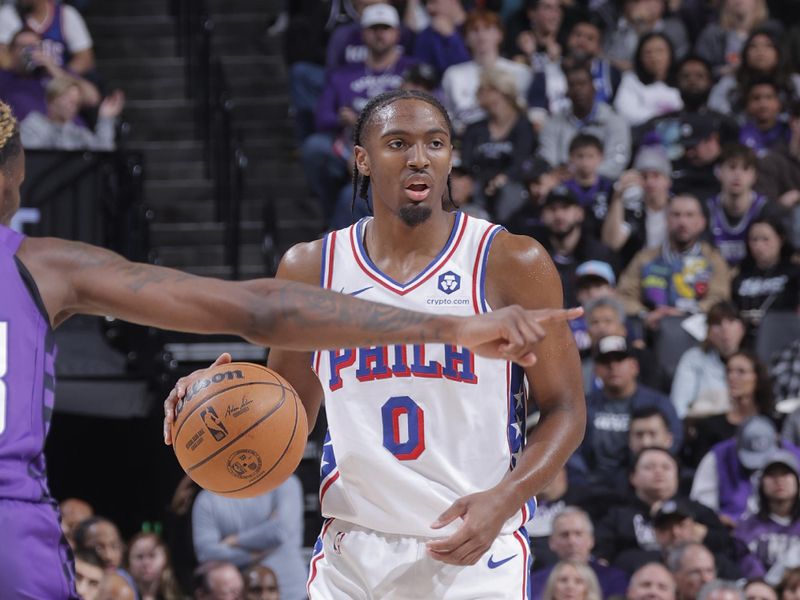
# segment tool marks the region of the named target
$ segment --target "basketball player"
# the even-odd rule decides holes
[[[534,342],[544,333],[538,322],[549,318],[562,319],[573,315],[564,311],[530,312],[516,307],[493,319],[467,319],[421,314],[378,305],[311,287],[266,279],[236,283],[196,277],[165,268],[131,263],[105,249],[63,240],[26,238],[7,227],[19,206],[19,189],[24,177],[24,157],[16,122],[8,106],[0,101],[0,533],[0,598],[32,598],[53,600],[76,597],[72,562],[59,526],[57,508],[47,489],[43,449],[54,402],[55,349],[52,329],[74,314],[108,315],[151,326],[194,332],[238,334],[258,344],[275,344],[297,349],[346,347],[379,343],[452,342],[466,345],[489,356],[504,356],[527,364],[535,360],[531,352]]]
[[[547,324],[547,335],[534,347],[539,361],[523,370],[507,361],[479,357],[461,347],[440,344],[351,347],[312,354],[272,350],[268,363],[295,387],[313,424],[323,399],[330,428],[323,447],[320,499],[325,522],[312,559],[307,590],[311,600],[366,599],[504,599],[529,597],[530,550],[524,525],[535,509],[534,495],[550,481],[581,441],[586,422],[578,352],[565,322]],[[356,187],[365,200],[371,187],[375,215],[315,242],[296,246],[284,256],[277,277],[343,291],[389,304],[437,313],[482,314],[516,303],[531,309],[556,309],[563,303],[559,275],[545,250],[532,238],[511,235],[495,224],[444,210],[451,164],[451,126],[446,112],[435,98],[418,92],[396,91],[377,96],[366,105],[355,128]],[[542,416],[524,453],[525,378]],[[194,376],[177,384],[181,396]]]

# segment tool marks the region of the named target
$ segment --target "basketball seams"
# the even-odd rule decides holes
[[[299,410],[298,405],[300,402],[298,397],[293,393],[296,399],[295,406],[295,418],[292,433],[287,443],[280,456],[276,459],[274,464],[265,472],[260,475],[243,487],[230,490],[208,490],[218,494],[228,494],[238,492],[248,488],[257,483],[272,472],[282,461],[289,449],[293,444],[297,432],[299,421]],[[238,439],[250,431],[250,429],[240,435]],[[261,423],[263,419],[257,422],[253,427]]]
[[[274,383],[263,381],[251,381],[243,383],[229,386],[210,395],[203,399],[190,409],[183,420],[178,426],[177,430],[173,434],[173,439],[177,440],[183,427],[187,421],[189,421],[196,411],[201,408],[209,401],[224,393],[242,387],[254,385],[275,386],[280,387],[284,390],[282,397],[282,401],[285,396],[285,391],[287,388],[279,382]]]
[[[185,469],[187,474],[206,463],[210,460],[217,456],[260,424],[271,416],[282,407],[286,399],[286,387],[280,386],[282,390],[282,394],[280,399],[270,410],[237,436],[226,444],[207,456],[199,462]],[[247,385],[275,385],[265,382],[252,382]],[[230,390],[240,386],[232,386],[225,391]]]

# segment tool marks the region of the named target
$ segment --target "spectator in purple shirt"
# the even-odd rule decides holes
[[[760,507],[758,512],[740,523],[734,531],[735,538],[742,543],[744,552],[739,561],[744,577],[763,577],[770,585],[777,585],[781,580],[786,569],[800,566],[800,500],[798,493],[800,478],[797,461],[793,453],[778,449],[767,459],[759,481],[758,491],[760,498]]]
[[[756,415],[743,422],[739,427],[736,437],[714,445],[698,465],[690,495],[692,499],[704,504],[719,514],[726,524],[734,526],[742,519],[759,511],[759,496],[757,492],[756,478],[758,471],[764,467],[766,460],[778,450],[788,451],[800,462],[800,449],[779,436],[771,419],[761,415]]]
[[[739,141],[753,150],[759,157],[763,157],[769,150],[782,150],[788,145],[790,138],[790,130],[788,125],[782,118],[783,107],[780,95],[781,91],[775,80],[767,78],[754,81],[745,91],[745,104],[744,121],[740,131]]]
[[[11,106],[18,120],[22,121],[30,112],[37,111],[45,115],[47,111],[45,87],[52,79],[62,77],[74,79],[79,91],[79,102],[81,107],[97,106],[101,98],[97,89],[92,83],[69,72],[58,66],[53,59],[43,53],[41,47],[42,37],[31,30],[22,30],[14,35],[10,44],[12,62],[9,70],[0,70],[0,98]]]
[[[363,26],[360,21],[356,20],[339,26],[333,31],[327,46],[325,67],[328,72],[343,66],[365,62],[369,53],[369,43],[364,35]],[[400,23],[398,18],[399,40],[398,44],[403,54],[409,54],[413,48],[414,36],[412,31]],[[366,8],[378,4],[383,4],[387,0],[353,0],[353,7],[361,19]]]
[[[431,19],[430,25],[419,33],[414,42],[414,56],[419,60],[430,65],[435,68],[440,77],[449,66],[469,61],[471,56],[459,29],[464,23],[466,19],[466,13],[460,0],[427,0],[425,4]]]
[[[399,35],[399,16],[395,8],[387,4],[375,4],[367,7],[363,12],[361,20],[362,31],[368,48],[368,55],[365,62],[344,66],[328,73],[326,84],[317,107],[316,122],[317,132],[306,139],[302,148],[302,157],[307,180],[312,190],[320,200],[327,220],[332,215],[339,191],[346,184],[352,159],[351,133],[360,112],[369,99],[381,93],[399,88],[403,82],[402,75],[415,61],[403,55],[398,45]]]

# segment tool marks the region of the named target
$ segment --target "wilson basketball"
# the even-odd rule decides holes
[[[255,364],[236,362],[212,367],[204,378],[194,383],[176,407],[176,416],[172,428],[173,447],[179,462],[188,475],[203,488],[220,495],[241,498],[255,496],[276,488],[294,472],[304,452],[307,435],[307,423],[305,411],[295,391],[288,382],[272,370]]]

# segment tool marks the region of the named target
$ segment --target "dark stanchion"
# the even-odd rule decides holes
[[[214,29],[214,22],[209,16],[205,0],[172,0],[172,8],[176,23],[179,51],[186,63],[187,97],[193,100],[198,134],[204,143],[205,165],[207,175],[214,181],[214,218],[225,226],[225,257],[233,278],[238,278],[242,191],[244,186],[244,173],[247,162],[233,126],[233,103],[228,94],[228,87],[222,63],[212,52],[212,40]]]

